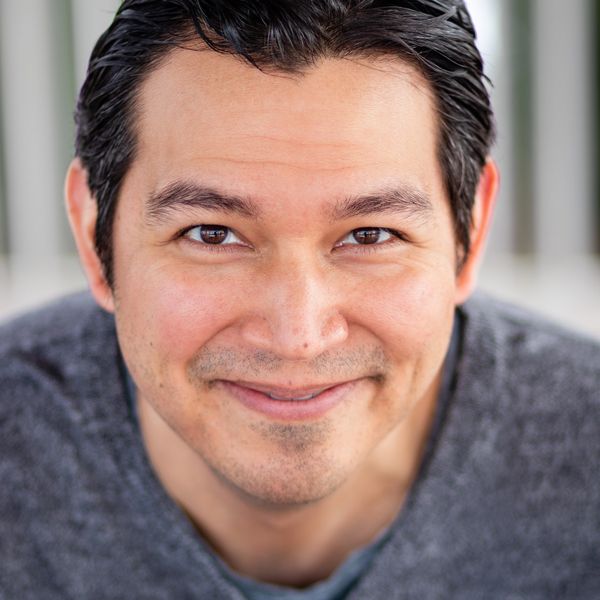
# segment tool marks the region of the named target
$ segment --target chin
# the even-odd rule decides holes
[[[306,457],[286,463],[282,458],[263,461],[261,465],[236,465],[225,469],[211,466],[213,473],[228,487],[245,501],[258,506],[273,509],[286,509],[312,505],[328,497],[341,487],[346,480],[350,470],[341,468],[339,464],[334,465],[323,458],[312,460]]]

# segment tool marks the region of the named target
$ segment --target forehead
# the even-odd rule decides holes
[[[156,188],[176,180],[200,174],[205,184],[222,185],[224,177],[232,191],[245,193],[247,189],[235,189],[238,181],[264,188],[266,184],[286,192],[298,185],[307,193],[312,185],[324,189],[341,181],[359,193],[362,185],[394,185],[396,178],[430,193],[441,179],[437,162],[437,121],[431,89],[422,76],[408,64],[395,59],[325,59],[301,74],[261,71],[232,56],[206,50],[176,49],[151,73],[141,87],[137,107],[138,166],[142,169],[148,184]]]

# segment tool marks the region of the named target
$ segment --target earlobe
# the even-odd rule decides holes
[[[474,290],[477,280],[480,265],[483,257],[493,215],[498,188],[499,178],[497,167],[491,157],[483,167],[480,177],[474,206],[471,233],[471,244],[468,256],[457,276],[457,281],[455,303],[458,305],[464,303]]]
[[[65,198],[67,214],[72,232],[74,236],[80,260],[90,287],[91,292],[98,304],[104,309],[110,312],[114,311],[114,303],[112,291],[105,278],[101,262],[96,252],[95,243],[95,231],[97,216],[97,203],[88,187],[87,178],[87,173],[80,160],[76,157],[71,163],[67,172],[65,183]]]

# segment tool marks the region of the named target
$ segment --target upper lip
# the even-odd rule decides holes
[[[242,381],[230,381],[230,383],[264,393],[282,398],[300,398],[319,393],[336,386],[351,382],[349,380],[308,386],[296,387],[275,385]]]

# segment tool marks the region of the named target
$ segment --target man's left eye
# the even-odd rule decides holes
[[[348,235],[337,243],[336,248],[344,245],[371,245],[382,244],[396,238],[401,239],[400,234],[391,229],[376,227],[370,227],[368,228],[360,228],[352,230]]]
[[[230,228],[219,225],[199,225],[188,229],[183,235],[193,241],[208,245],[217,246],[236,244],[241,244],[243,243],[233,232]]]

